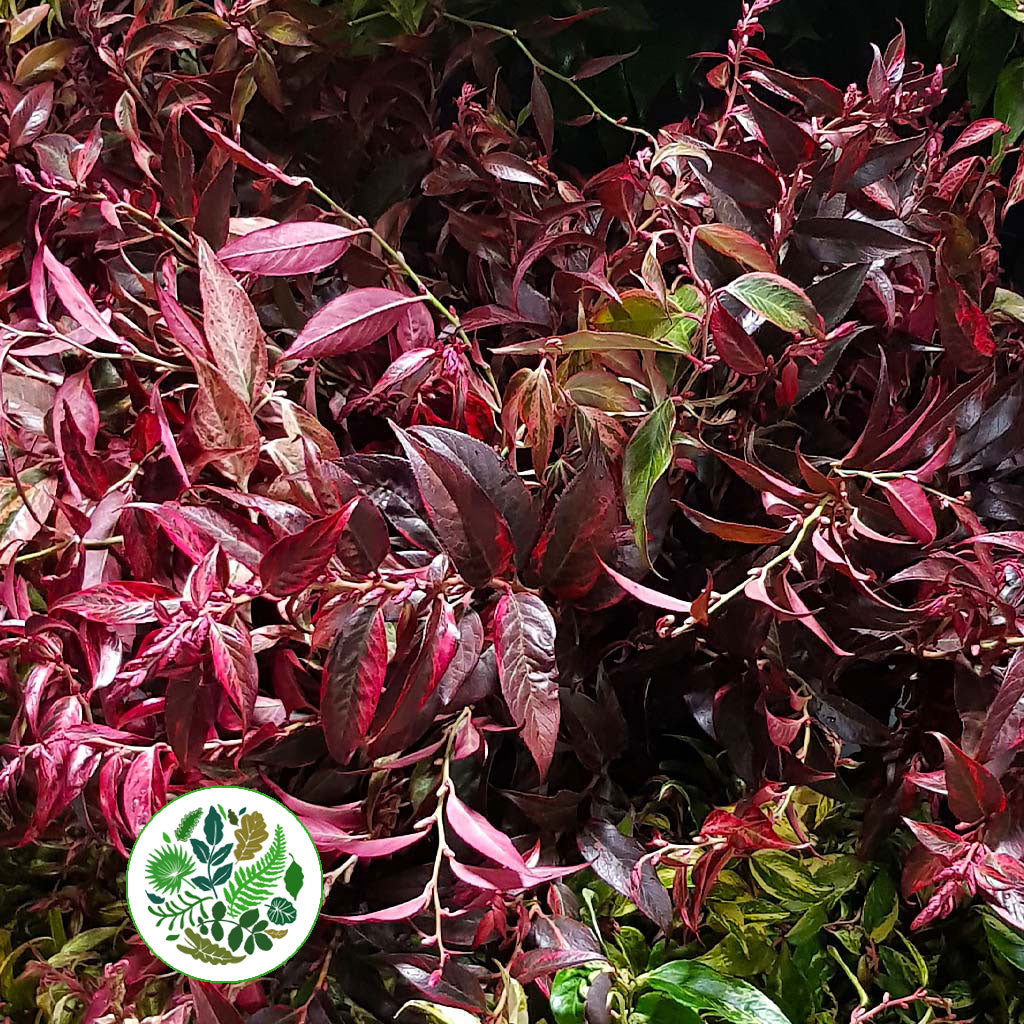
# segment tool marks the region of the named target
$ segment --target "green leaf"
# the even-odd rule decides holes
[[[674,961],[640,977],[651,989],[663,992],[678,1003],[699,1012],[711,1012],[734,1024],[792,1024],[786,1016],[772,1000],[746,982],[726,976],[702,964],[692,961]]]
[[[204,832],[207,842],[212,849],[219,844],[223,838],[223,820],[221,816],[214,807],[210,806],[204,822]]]
[[[675,421],[675,409],[671,400],[667,399],[656,407],[632,437],[626,449],[623,466],[623,488],[627,515],[633,527],[634,540],[647,561],[647,542],[646,511],[648,500],[655,485],[671,464],[672,450],[671,434]]]
[[[984,913],[982,917],[985,931],[990,947],[1012,965],[1018,969],[1024,972],[1024,934],[1017,931],[992,914]]]
[[[247,911],[257,907],[268,898],[284,872],[285,866],[285,841],[284,832],[281,826],[276,826],[274,838],[268,850],[259,860],[238,868],[233,877],[224,890],[224,895],[229,917],[237,917],[240,911]]]
[[[996,316],[1002,319],[1024,323],[1024,297],[1012,290],[996,287],[993,299],[986,312],[989,317]]]
[[[701,1018],[695,1011],[684,1004],[678,1002],[662,992],[652,992],[643,994],[636,1004],[637,1013],[649,1024],[701,1024]]]
[[[295,921],[296,917],[296,910],[293,904],[289,901],[281,897],[275,897],[270,903],[266,911],[268,919],[275,924],[289,924]]]
[[[91,928],[78,933],[64,943],[61,949],[48,960],[49,965],[56,968],[69,966],[118,933],[119,928],[115,926]]]
[[[228,939],[228,945],[232,951],[237,950],[241,943],[243,938],[243,930],[240,925],[236,925],[229,934]]]
[[[804,866],[798,857],[781,851],[759,851],[751,857],[751,871],[760,886],[768,893],[778,899],[804,905],[814,904],[826,900],[832,893],[831,888],[817,881]]]
[[[195,808],[183,817],[175,830],[175,837],[182,842],[190,837],[198,824],[202,815],[202,808]]]
[[[756,272],[743,275],[730,283],[724,289],[758,315],[786,331],[807,333],[820,338],[824,333],[824,324],[810,299],[802,289],[779,275],[768,273]]]
[[[185,934],[191,943],[191,947],[179,945],[178,950],[202,962],[215,965],[242,962],[245,958],[241,956],[236,956],[229,950],[219,946],[211,940],[200,935],[192,929],[186,927]]]
[[[1024,57],[1007,64],[1000,73],[996,83],[993,107],[994,116],[1008,125],[1010,130],[1006,134],[998,133],[994,138],[994,154],[999,155],[1007,148],[1015,144],[1024,130]]]
[[[1019,22],[1024,22],[1024,5],[1020,4],[1017,0],[990,0],[994,5],[1010,17]]]
[[[862,923],[865,931],[874,942],[881,942],[889,935],[895,926],[899,911],[897,890],[890,875],[882,869],[872,881],[865,898]]]
[[[559,971],[555,976],[551,986],[550,1003],[556,1024],[582,1024],[585,1001],[581,988],[594,972],[593,969],[576,967]]]
[[[172,845],[157,849],[150,857],[146,865],[146,877],[148,884],[161,893],[170,894],[178,893],[185,878],[195,869],[196,864],[192,857],[180,846]]]
[[[285,889],[292,898],[294,900],[302,888],[304,878],[302,869],[298,862],[293,859],[291,864],[285,873],[284,880]]]

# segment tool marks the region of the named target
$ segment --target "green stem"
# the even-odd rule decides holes
[[[574,79],[559,72],[539,60],[524,43],[515,29],[511,29],[491,23],[460,17],[449,12],[442,12],[446,19],[472,29],[479,29],[492,31],[512,40],[523,53],[537,71],[547,75],[569,87],[585,102],[595,116],[619,129],[642,137],[656,145],[656,138],[644,129],[632,126],[613,117],[601,108],[579,85]]]

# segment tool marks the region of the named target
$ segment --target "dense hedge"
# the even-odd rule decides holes
[[[1014,62],[983,86],[915,61],[903,33],[866,54],[860,83],[843,87],[811,74],[799,4],[747,3],[724,48],[644,75],[625,53],[594,49],[632,9],[564,14],[408,3],[375,8],[275,0],[254,4],[49,4],[9,11],[3,85],[0,438],[4,514],[0,528],[0,872],[0,1001],[17,1020],[388,1021],[405,1014],[442,1022],[824,1022],[1020,1020],[1024,958],[1022,585],[1022,299],[1000,261],[1000,223],[1024,194],[1016,147],[1024,116]],[[256,785],[289,805],[311,830],[327,871],[323,920],[299,956],[272,977],[242,986],[190,985],[154,959],[126,922],[124,858],[142,826],[172,795],[216,783]],[[650,51],[663,16],[639,6],[618,33]],[[783,71],[762,47],[790,39],[797,69]],[[935,40],[958,25],[952,6],[927,17]],[[998,116],[968,117],[960,101],[972,92]],[[993,6],[1010,43],[1016,23]]]

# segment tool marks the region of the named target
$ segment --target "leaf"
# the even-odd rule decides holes
[[[18,62],[14,76],[14,84],[19,86],[30,85],[47,78],[53,77],[63,70],[75,46],[74,42],[67,38],[58,38],[39,45],[28,51]]]
[[[585,1000],[582,991],[583,987],[593,973],[593,968],[573,967],[559,970],[552,982],[549,1000],[555,1024],[583,1024]]]
[[[983,913],[982,919],[987,940],[991,948],[1008,962],[1019,970],[1024,972],[1024,935],[1009,926],[991,914]]]
[[[265,843],[269,836],[263,816],[257,810],[244,814],[241,818],[240,824],[234,833],[236,844],[234,852],[235,860],[240,862],[253,859]]]
[[[665,964],[637,979],[653,989],[664,993],[682,1005],[699,1012],[710,1012],[733,1024],[790,1024],[789,1020],[774,1002],[746,982],[720,973],[705,965],[692,961],[679,960]]]
[[[895,885],[890,875],[884,870],[880,870],[871,883],[864,900],[862,923],[866,933],[875,942],[883,942],[889,935],[897,923],[899,911],[898,896]]]
[[[982,728],[978,751],[978,756],[984,758],[1000,752],[997,748],[997,743],[1004,726],[1024,697],[1024,650],[1018,649],[1007,666],[1000,687],[988,708]]]
[[[1024,130],[1024,58],[1018,58],[1006,64],[1001,71],[996,84],[993,103],[993,113],[997,119],[1009,126],[1010,131],[995,140],[995,149],[998,153],[1015,144]]]
[[[623,463],[623,491],[627,516],[633,527],[634,541],[649,565],[646,519],[647,504],[655,485],[671,465],[672,453],[672,433],[675,423],[675,407],[671,399],[666,399],[654,409],[635,433],[627,446]]]
[[[993,4],[1010,17],[1019,22],[1024,22],[1024,8],[1021,7],[1017,0],[990,0]]]
[[[202,808],[195,808],[186,814],[179,823],[175,830],[175,837],[179,840],[183,841],[189,838],[201,819],[202,815]]]
[[[204,963],[215,965],[220,965],[234,963],[240,963],[245,960],[245,956],[236,956],[229,950],[219,946],[187,926],[184,931],[192,946],[177,946],[178,950]]]
[[[794,227],[794,236],[815,259],[825,263],[863,263],[930,249],[926,243],[907,237],[866,221],[846,217],[842,218],[810,218],[797,221]]]
[[[824,325],[805,292],[787,280],[775,274],[763,273],[749,273],[738,278],[726,286],[725,290],[757,314],[784,330],[792,332],[804,332],[820,338],[824,333]]]
[[[664,610],[689,615],[691,608],[691,603],[659,592],[638,583],[619,573],[602,561],[601,564],[604,570],[624,591],[647,605]]]
[[[637,909],[667,933],[672,929],[672,902],[650,861],[641,861],[645,850],[635,839],[623,835],[612,823],[605,821],[592,821],[585,826],[578,839],[580,852],[598,876],[615,890],[635,904]]]
[[[42,247],[43,261],[58,296],[71,316],[84,328],[95,336],[116,345],[120,344],[120,339],[101,315],[82,285],[66,266],[59,262],[45,245]]]
[[[764,371],[767,365],[763,355],[754,341],[738,322],[718,301],[712,305],[709,323],[709,332],[719,356],[728,367],[735,372],[747,375],[755,375]]]
[[[216,255],[227,270],[254,273],[274,277],[284,277],[320,271],[334,263],[343,255],[359,232],[332,224],[318,221],[300,221],[280,224],[250,232],[224,246]]]
[[[679,349],[667,343],[638,334],[609,331],[591,331],[587,330],[568,334],[506,345],[490,350],[496,354],[542,354],[548,352],[553,354],[575,352],[650,351],[679,355]]]
[[[216,678],[240,713],[243,731],[248,730],[258,695],[258,670],[249,632],[244,626],[235,627],[218,622],[211,622],[209,628],[210,654]]]
[[[292,903],[280,897],[275,897],[270,903],[267,908],[266,913],[268,920],[275,924],[290,924],[296,920],[296,909]]]
[[[9,144],[11,149],[30,144],[44,131],[52,111],[54,91],[53,82],[46,82],[32,88],[19,100],[10,116],[9,133]]]
[[[295,900],[303,885],[303,870],[294,858],[286,871],[284,877],[284,884],[286,890],[293,900]]]
[[[373,603],[357,607],[349,616],[332,641],[324,667],[321,686],[321,719],[328,751],[337,762],[345,764],[366,738],[380,699],[388,663],[387,643],[383,615],[379,606]]]
[[[531,113],[546,153],[551,154],[554,138],[554,116],[551,98],[538,70],[534,68],[531,90]]]
[[[251,404],[261,393],[267,377],[267,359],[266,340],[250,298],[202,238],[197,241],[200,288],[203,304],[203,322],[206,339],[215,362],[226,382],[244,403]]]
[[[519,184],[526,184],[542,186],[546,184],[545,180],[528,161],[512,153],[504,152],[496,152],[480,156],[480,163],[491,175],[499,180]]]
[[[969,757],[955,744],[942,734],[932,733],[942,746],[947,789],[950,808],[962,823],[971,823],[1001,812],[1006,809],[1006,795],[998,779],[980,763]]]
[[[556,628],[549,609],[541,599],[531,594],[505,593],[499,601],[494,616],[495,644],[502,693],[516,723],[523,731],[524,740],[537,765],[541,778],[546,775],[555,749],[560,718],[560,710],[554,649]]]
[[[285,536],[272,545],[260,561],[260,577],[266,590],[278,596],[288,596],[300,593],[315,582],[321,575],[336,552],[340,538],[361,498],[355,497],[331,515],[315,520],[302,530]]]
[[[333,357],[362,349],[376,341],[395,328],[406,307],[412,304],[424,301],[424,295],[408,296],[385,288],[371,287],[353,289],[323,306],[306,324],[283,358],[290,360]]]
[[[221,843],[224,834],[223,823],[223,819],[216,809],[211,805],[204,820],[204,834],[207,842],[211,849]]]
[[[91,621],[112,625],[140,624],[156,620],[162,612],[169,615],[180,604],[180,597],[160,585],[140,582],[125,582],[101,584],[81,592],[64,597],[50,607],[50,613],[71,612]]]
[[[416,1014],[435,1024],[479,1024],[479,1017],[465,1010],[455,1007],[441,1005],[423,1000],[408,1000],[398,1011],[395,1016],[396,1020],[407,1010],[411,1010]]]
[[[430,524],[465,581],[475,587],[485,586],[493,577],[503,574],[512,560],[514,544],[508,523],[465,464],[440,453],[436,447],[396,427],[395,432],[409,462]]]
[[[484,817],[465,805],[452,788],[447,796],[445,804],[445,814],[452,829],[461,839],[474,849],[503,866],[518,870],[526,870],[527,866],[522,856],[508,837],[492,826]]]
[[[9,31],[8,44],[12,46],[25,38],[46,19],[53,9],[47,2],[36,6],[30,7],[17,11],[7,22]]]
[[[738,229],[722,223],[699,225],[694,232],[694,239],[735,260],[755,271],[771,273],[776,270],[775,262],[759,243],[748,234]]]
[[[920,484],[913,480],[904,477],[889,481],[879,481],[891,508],[908,534],[914,539],[925,545],[932,543],[936,539],[937,529],[933,511],[927,496]]]
[[[238,918],[241,911],[252,912],[269,897],[284,872],[285,864],[285,837],[282,827],[277,825],[271,846],[259,860],[238,868],[224,892],[224,901],[227,907],[227,917]]]

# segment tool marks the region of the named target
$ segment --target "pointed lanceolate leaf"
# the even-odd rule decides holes
[[[198,239],[200,289],[203,305],[203,323],[207,342],[215,363],[227,383],[243,402],[251,403],[262,391],[267,375],[267,359],[266,340],[251,300],[204,240]]]
[[[285,536],[274,543],[263,557],[260,564],[260,577],[266,590],[278,596],[286,596],[299,593],[318,579],[337,549],[338,542],[360,498],[356,497],[345,504],[342,508],[328,516],[316,520],[299,532]]]
[[[824,333],[824,324],[805,292],[793,283],[776,274],[755,272],[741,276],[726,286],[725,290],[757,314],[785,331],[806,333],[821,338]]]
[[[481,815],[464,804],[458,797],[453,789],[446,798],[445,813],[452,829],[461,839],[480,853],[501,865],[516,870],[526,870],[527,866],[522,856],[506,835],[496,829]]]
[[[424,301],[424,296],[409,296],[384,288],[371,287],[354,289],[328,303],[312,316],[285,354],[286,359],[326,358],[360,350],[381,338],[394,328],[409,305]]]
[[[395,427],[396,434],[410,464],[430,524],[466,582],[475,587],[482,586],[507,569],[514,553],[513,538],[507,521],[463,461],[441,454],[434,445]]]
[[[719,302],[713,304],[710,316],[709,330],[716,350],[724,363],[734,372],[746,375],[755,375],[764,371],[766,367],[765,358],[751,336],[745,331],[741,325]]]
[[[218,258],[229,270],[278,277],[284,277],[315,272],[324,269],[337,261],[350,245],[357,232],[336,225],[318,221],[299,221],[280,224],[255,231],[234,240],[218,251]]]
[[[947,791],[950,808],[962,823],[972,823],[1004,810],[1006,806],[1006,795],[1000,782],[990,771],[977,761],[969,757],[955,744],[945,736],[937,733],[935,735],[943,749]]]
[[[321,717],[328,750],[337,762],[344,764],[366,737],[379,701],[387,667],[388,653],[383,614],[377,604],[359,606],[344,622],[330,647],[323,673],[321,692]]]
[[[502,693],[516,723],[523,730],[523,738],[535,761],[542,778],[546,775],[557,741],[560,713],[555,656],[555,624],[547,605],[539,598],[531,594],[506,593],[498,603],[494,618],[495,644]]]
[[[697,961],[677,960],[665,964],[642,976],[638,981],[648,987],[664,993],[681,1005],[699,1012],[709,1012],[731,1024],[790,1024],[789,1020],[774,1002],[749,983],[721,973]]]
[[[50,613],[63,612],[72,612],[92,621],[112,625],[139,624],[156,620],[161,609],[167,614],[178,607],[181,598],[166,588],[159,585],[142,582],[112,582],[99,585],[61,599],[49,608]]]
[[[627,517],[633,527],[634,539],[646,562],[648,558],[648,543],[646,521],[647,504],[655,485],[671,465],[672,453],[672,432],[675,422],[675,408],[671,399],[666,399],[655,408],[631,438],[626,450],[623,465],[623,492]]]
[[[900,478],[889,481],[880,481],[888,503],[906,531],[911,537],[925,545],[932,543],[936,539],[937,529],[934,515],[928,497],[919,483],[908,478]]]
[[[68,312],[81,326],[97,337],[114,344],[120,344],[120,339],[100,313],[84,288],[75,275],[50,252],[49,248],[43,245],[43,261],[57,295]]]

